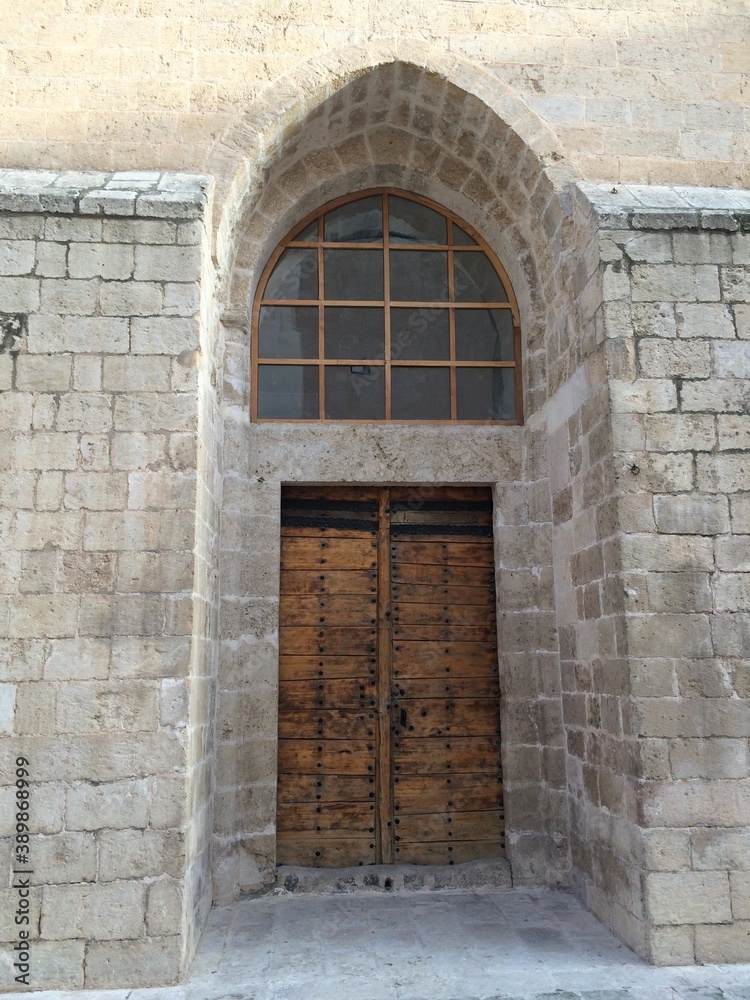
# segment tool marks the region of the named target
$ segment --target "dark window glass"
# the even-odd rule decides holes
[[[513,361],[513,350],[514,344],[512,315],[509,309],[470,309],[455,309],[456,335],[456,359],[464,361]]]
[[[453,225],[453,243],[458,246],[463,245],[476,245],[476,242],[470,235],[454,222]]]
[[[455,272],[454,283],[455,302],[507,302],[507,296],[499,276],[492,264],[485,254],[480,252],[456,251],[454,255]]]
[[[439,301],[448,301],[448,289],[447,253],[442,251],[423,251],[413,250],[407,251],[393,250],[390,254],[390,268],[391,298],[396,301],[416,301],[420,302]]]
[[[318,220],[316,219],[311,223],[300,233],[294,238],[294,241],[299,242],[316,242],[318,237]]]
[[[450,420],[450,372],[449,368],[429,367],[393,367],[392,372],[392,419],[397,420]]]
[[[363,359],[374,360],[384,358],[384,310],[380,308],[358,307],[326,307],[325,312],[325,357],[333,359]]]
[[[258,350],[260,358],[279,358],[290,359],[318,357],[318,308],[314,306],[263,306],[260,313]]]
[[[384,366],[364,366],[327,366],[325,372],[325,417],[329,419],[362,419],[381,420],[385,417]]]
[[[393,360],[448,360],[450,356],[449,325],[449,309],[423,307],[419,309],[405,308],[392,308],[390,312],[391,332],[391,356]]]
[[[264,295],[264,299],[318,299],[317,251],[299,248],[291,248],[284,251],[276,265],[268,281]]]
[[[431,209],[419,203],[394,196],[389,196],[389,237],[391,242],[398,242],[422,244],[447,244],[447,232],[446,219]]]
[[[326,214],[324,229],[324,238],[326,242],[383,242],[382,197],[375,196],[348,203]]]
[[[515,391],[514,368],[458,368],[456,372],[457,386],[457,419],[462,420],[495,421],[515,420]]]
[[[258,367],[258,418],[275,419],[316,419],[318,415],[318,366],[276,365],[263,365]]]
[[[383,254],[381,250],[327,249],[325,253],[325,297],[330,300],[383,300]]]

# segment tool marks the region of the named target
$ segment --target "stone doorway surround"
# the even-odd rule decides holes
[[[273,874],[274,691],[279,492],[282,482],[482,483],[494,485],[498,568],[509,846],[514,878],[525,884],[567,883],[625,941],[656,964],[744,960],[750,929],[748,714],[748,382],[750,378],[750,192],[561,184],[550,195],[548,244],[565,291],[550,292],[551,271],[512,249],[480,195],[451,194],[446,180],[424,193],[450,202],[487,236],[512,273],[526,338],[525,427],[378,428],[253,426],[246,415],[246,327],[231,298],[219,325],[211,250],[210,180],[172,175],[1,171],[0,203],[3,238],[1,412],[9,430],[2,443],[3,482],[2,642],[3,776],[19,751],[32,760],[35,802],[34,950],[39,986],[100,987],[174,982],[190,960],[212,901],[261,887]],[[258,229],[268,250],[293,215],[334,187],[316,182],[297,204],[287,199]],[[337,183],[406,181],[392,163],[348,172]],[[219,618],[219,514],[221,510],[221,610]],[[2,843],[9,872],[11,828]],[[417,170],[411,186],[428,186]]]

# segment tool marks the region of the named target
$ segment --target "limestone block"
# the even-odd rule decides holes
[[[40,303],[40,282],[39,278],[23,277],[7,277],[2,279],[3,310],[12,313],[19,312],[23,313],[38,311]]]
[[[131,433],[116,433],[112,435],[112,466],[117,469],[140,469],[158,465],[164,462],[166,458],[167,436],[155,433],[149,434],[135,432]]]
[[[159,721],[161,726],[172,726],[176,728],[183,728],[187,725],[188,717],[188,697],[187,682],[182,679],[170,679],[161,680],[159,703]]]
[[[33,315],[29,317],[28,349],[31,354],[47,354],[71,352],[75,354],[86,353],[106,353],[111,354],[126,353],[129,349],[129,331],[127,319],[114,317]]]
[[[101,551],[128,550],[136,551],[159,548],[159,515],[151,512],[141,511],[125,511],[119,513],[97,512],[87,516],[84,528],[83,546],[86,551]]]
[[[54,731],[54,720],[56,700],[56,687],[52,684],[37,682],[18,684],[15,694],[15,712],[13,718],[13,728],[17,736],[36,735],[51,735]]]
[[[65,488],[64,505],[67,509],[106,510],[120,510],[126,505],[127,493],[127,479],[125,473],[108,473],[92,472],[72,473],[68,472],[65,477]]]
[[[741,378],[746,379],[750,378],[750,343],[742,341],[734,341],[730,342],[718,342],[713,345],[714,361],[714,371],[717,376],[723,378]]]
[[[688,535],[710,535],[728,531],[729,527],[728,501],[725,497],[691,495],[687,496],[655,496],[654,501],[654,508],[657,527],[660,532],[673,535],[683,534]]]
[[[750,450],[750,417],[737,415],[727,416],[718,415],[719,450]]]
[[[74,218],[59,216],[51,216],[44,220],[44,240],[64,242],[100,242],[102,237],[102,222],[96,219]]]
[[[180,552],[174,551],[163,553],[123,553],[118,560],[117,589],[123,592],[155,592],[159,593],[188,591],[192,589],[194,568],[194,556],[192,552]]]
[[[85,783],[77,784],[67,790],[65,809],[65,823],[68,830],[137,829],[146,827],[148,820],[148,792],[146,779],[91,784]]]
[[[135,247],[135,280],[143,281],[194,282],[200,279],[200,253],[193,247],[151,246],[142,246]]]
[[[646,824],[681,828],[702,826],[723,827],[745,827],[747,823],[748,807],[750,803],[750,781],[726,780],[716,779],[711,781],[679,781],[663,782],[644,789],[643,806],[643,816]],[[705,735],[699,731],[695,735]]]
[[[712,571],[714,567],[713,539],[690,535],[655,535],[644,533],[623,536],[621,540],[622,564],[624,569],[649,570],[659,572],[697,571],[704,570]]]
[[[182,937],[176,936],[162,938],[154,937],[141,941],[108,941],[104,944],[93,940],[86,948],[86,973],[85,984],[87,988],[116,988],[126,984],[131,987],[167,986],[179,981],[181,976]]]
[[[701,411],[721,413],[734,412],[744,412],[750,398],[750,384],[747,380],[731,378],[722,379],[707,379],[700,381],[688,381],[683,385],[682,398],[682,410],[687,411]]]
[[[189,318],[155,316],[141,319],[136,318],[131,321],[131,340],[133,352],[141,354],[178,355],[185,351],[195,350],[199,345],[199,334],[196,320]]]
[[[165,358],[131,357],[105,358],[103,369],[103,385],[106,390],[117,392],[137,392],[142,391],[165,392],[169,390],[169,361]]]
[[[750,734],[750,720],[746,718],[747,706],[742,700],[725,697],[716,697],[705,699],[697,697],[675,698],[641,698],[634,700],[632,707],[634,727],[639,734],[669,738],[684,737],[702,738],[716,736],[747,738]]]
[[[28,595],[14,598],[11,607],[9,630],[9,638],[20,638],[44,636],[51,638],[57,638],[75,635],[78,606],[77,597],[70,595]]]
[[[677,409],[677,397],[675,385],[670,379],[651,379],[643,378],[634,382],[610,381],[610,389],[613,412],[624,412],[652,413]]]
[[[648,378],[671,377],[676,376],[704,378],[711,372],[711,349],[708,343],[701,341],[686,343],[682,341],[668,341],[658,338],[641,339],[638,345],[638,354],[641,373]]]
[[[716,564],[718,569],[746,573],[750,573],[750,535],[734,535],[729,537],[717,538],[716,543]]]
[[[57,698],[56,729],[57,733],[136,732],[156,729],[158,716],[158,692],[155,686],[145,681],[121,682],[78,681],[61,686]]]
[[[45,886],[43,890],[41,921],[41,937],[49,941],[54,941],[81,938],[91,941],[124,940],[142,937],[144,930],[145,888],[140,881],[117,881],[116,882],[72,885]]]
[[[730,887],[733,917],[736,920],[750,919],[750,872],[744,871],[732,871],[729,876],[730,880]]]
[[[719,301],[721,297],[717,267],[709,265],[688,265],[666,264],[657,265],[637,264],[632,269],[632,293],[634,302],[651,301],[661,302],[670,301],[685,302],[696,301],[700,302]]]
[[[704,455],[698,455],[696,462],[697,466],[697,489],[707,492],[730,493],[741,491],[750,491],[750,465],[745,454],[725,454],[712,456]]]
[[[650,961],[656,966],[679,965],[690,965],[694,963],[694,951],[693,930],[692,926],[674,926],[662,925],[649,928],[649,945],[648,950]]]
[[[675,233],[672,238],[674,253],[674,259],[675,263],[716,264],[732,264],[732,248],[729,233],[719,233],[693,232],[691,233]]]
[[[695,930],[695,955],[696,961],[704,964],[715,963],[727,963],[746,962],[750,949],[750,920],[737,920],[733,923],[722,926],[697,926]]]
[[[44,642],[40,640],[16,640],[0,639],[0,681],[27,681],[41,678],[44,649]]]
[[[128,506],[133,509],[157,509],[161,508],[172,509],[192,509],[196,504],[196,478],[193,472],[130,472],[128,479]]]
[[[37,257],[35,271],[36,275],[52,278],[65,278],[66,268],[67,246],[59,243],[41,243],[37,244]]]
[[[56,421],[57,431],[84,431],[98,433],[105,433],[111,429],[112,421],[111,398],[106,395],[95,393],[81,393],[69,392],[62,397],[58,410]]]
[[[108,640],[74,638],[53,640],[49,643],[44,662],[44,677],[48,680],[82,680],[108,677],[110,652]]]
[[[652,337],[673,338],[677,336],[677,328],[675,316],[675,306],[671,303],[639,303],[632,306],[632,331],[638,337]],[[630,335],[629,329],[625,335]]]
[[[129,395],[115,397],[115,430],[144,432],[153,431],[186,431],[195,425],[197,417],[197,408],[194,400],[185,396],[160,395],[148,393],[134,393]]]
[[[93,882],[96,877],[97,849],[94,835],[89,833],[66,832],[51,836],[33,837],[32,844],[34,873],[32,877],[33,883],[42,886],[69,883]]]
[[[738,305],[734,306],[734,313],[737,332],[737,336],[743,339],[750,339],[750,305]]]
[[[8,355],[4,355],[0,354],[0,390],[5,391],[10,389],[12,384],[13,364],[13,359]]]
[[[0,240],[0,276],[31,274],[35,263],[35,251],[36,245],[33,241],[16,239],[18,240]]]
[[[750,605],[750,573],[718,573],[714,582],[715,601],[715,609],[720,612],[744,612]]]
[[[164,315],[183,316],[195,316],[200,306],[199,286],[195,284],[178,284],[169,282],[164,285],[164,296],[163,311]]]
[[[31,426],[34,398],[31,393],[15,392],[0,396],[0,430],[7,431],[31,430]]]
[[[750,871],[750,830],[746,828],[737,830],[727,829],[694,829],[691,836],[693,867],[697,870],[706,870],[713,871],[719,869],[741,871]]]
[[[107,592],[113,590],[115,571],[115,555],[107,553],[66,552],[62,553],[62,564],[59,576],[59,586],[63,591],[79,593],[92,592]]]
[[[696,612],[710,612],[714,606],[708,573],[655,573],[647,576],[647,587],[649,610],[653,612],[674,612],[685,614]]]
[[[83,470],[90,471],[103,471],[109,469],[109,436],[104,434],[82,434],[80,440],[79,450],[80,454],[80,465]]]
[[[182,892],[179,884],[171,881],[163,880],[151,885],[148,891],[148,898],[146,916],[146,927],[148,935],[154,937],[174,935],[179,934],[181,930],[182,910]]]
[[[165,830],[104,830],[99,835],[99,877],[103,883],[124,878],[157,877],[166,874],[179,878],[184,868],[184,845],[182,835],[175,831]]]
[[[98,282],[93,280],[45,279],[41,284],[41,309],[43,313],[80,315],[89,316],[96,314],[98,293],[99,289]]]
[[[133,316],[158,314],[162,311],[163,299],[162,286],[152,281],[138,281],[116,282],[103,281],[100,290],[101,313],[106,316]]]
[[[55,392],[68,390],[70,386],[72,367],[72,361],[70,356],[42,355],[38,356],[30,355],[19,355],[16,361],[16,388],[20,390],[26,390],[34,392]]]
[[[719,872],[688,872],[672,873],[652,872],[645,876],[645,895],[648,912],[654,923],[671,925],[728,922],[732,920],[729,893],[728,874]]]
[[[73,388],[78,391],[87,392],[95,392],[101,390],[102,362],[101,358],[88,356],[74,357],[73,378]]]
[[[664,829],[643,830],[643,860],[644,868],[649,871],[687,871],[691,868],[690,845],[690,832],[686,830]]]
[[[730,498],[730,508],[732,523],[732,530],[738,534],[750,534],[750,495],[738,495]]]
[[[714,646],[716,654],[721,656],[750,658],[750,615],[741,613],[739,614],[713,614],[712,619],[712,630]]]
[[[149,824],[152,829],[168,829],[181,828],[184,822],[186,806],[186,779],[179,775],[160,775],[151,779],[149,797]]]
[[[70,246],[68,257],[68,273],[71,278],[84,279],[98,277],[115,280],[125,280],[132,277],[134,265],[134,248],[129,244],[106,243],[75,243]]]
[[[750,302],[750,269],[742,266],[735,267],[722,267],[721,272],[721,288],[724,299],[729,302]]]
[[[179,637],[138,638],[128,637],[117,637],[112,642],[112,676],[123,678],[131,677],[156,678],[175,676],[185,676],[189,670],[190,654],[190,640]]]
[[[670,747],[670,757],[672,772],[675,778],[683,779],[692,778],[746,778],[750,773],[750,756],[746,739],[727,739],[716,738],[708,739],[675,740]],[[694,867],[699,868],[705,866],[696,863],[694,858]],[[706,867],[722,867],[718,865],[706,865]]]

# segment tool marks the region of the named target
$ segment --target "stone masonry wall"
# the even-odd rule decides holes
[[[178,979],[195,940],[188,932],[210,900],[206,829],[210,827],[210,727],[215,627],[215,574],[210,553],[218,503],[217,468],[204,455],[213,453],[210,367],[205,364],[207,311],[201,312],[201,281],[205,270],[207,178],[131,173],[110,175],[4,171],[0,173],[0,532],[0,741],[3,782],[10,781],[16,754],[28,756],[31,775],[32,944],[34,985],[64,988],[161,984]],[[3,942],[16,940],[10,885],[12,786],[1,786]],[[2,947],[2,981],[13,982],[11,948]]]
[[[646,955],[656,963],[745,961],[750,943],[750,672],[750,456],[750,192],[679,188],[606,188],[583,185],[601,226],[603,324],[610,375],[614,473],[617,483],[621,555],[620,584],[631,700],[621,705],[623,730],[638,741],[638,782],[627,787],[641,832],[641,894],[647,932]]]
[[[267,86],[292,75],[306,90],[324,67],[334,70],[353,55],[363,70],[384,50],[425,66],[420,48],[436,63],[462,61],[492,75],[498,89],[509,89],[557,132],[568,158],[583,177],[623,182],[749,185],[745,101],[750,62],[748,7],[739,0],[556,0],[481,0],[464,4],[453,0],[368,0],[359,4],[340,0],[258,0],[243,4],[210,0],[4,0],[0,42],[0,165],[63,168],[71,164],[105,170],[120,168],[216,171],[210,166],[216,141],[254,104]]]

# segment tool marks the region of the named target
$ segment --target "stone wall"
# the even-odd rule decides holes
[[[0,176],[0,427],[0,533],[0,688],[3,782],[10,782],[19,752],[31,761],[32,952],[35,985],[67,987],[152,984],[176,981],[185,967],[210,901],[208,862],[216,626],[215,536],[220,495],[216,484],[215,392],[205,355],[210,336],[210,309],[201,303],[201,280],[208,290],[205,218],[208,178],[123,173],[108,175],[4,172]],[[13,829],[12,785],[1,787],[2,867],[8,873]],[[10,885],[4,878],[2,942],[16,941]],[[12,982],[10,947],[0,950],[4,982]]]
[[[611,555],[612,599],[625,608],[617,634],[619,695],[589,730],[586,739],[600,757],[599,784],[585,787],[586,809],[602,805],[613,816],[623,811],[638,836],[605,837],[628,862],[629,872],[614,870],[613,890],[621,906],[646,932],[639,950],[658,963],[745,961],[750,937],[748,827],[750,707],[748,681],[750,569],[748,542],[750,355],[750,193],[684,188],[601,187],[583,185],[600,225],[602,307],[596,329],[607,356],[612,436],[610,465],[616,485],[619,550]],[[621,729],[627,753],[617,765],[618,781],[603,780],[608,747],[602,741],[609,717]],[[589,899],[595,878],[595,867],[583,875]]]
[[[455,2],[451,0],[371,0],[367,4],[334,0],[260,0],[246,5],[217,0],[146,0],[116,3],[112,0],[6,0],[0,43],[0,164],[42,168],[78,165],[107,171],[123,167],[220,172],[213,159],[214,144],[279,80],[309,90],[319,78],[354,63],[360,71],[397,57],[423,65],[466,63],[490,74],[498,89],[508,89],[557,133],[569,159],[584,178],[647,183],[749,184],[744,104],[750,61],[748,12],[739,0],[572,0]]]

